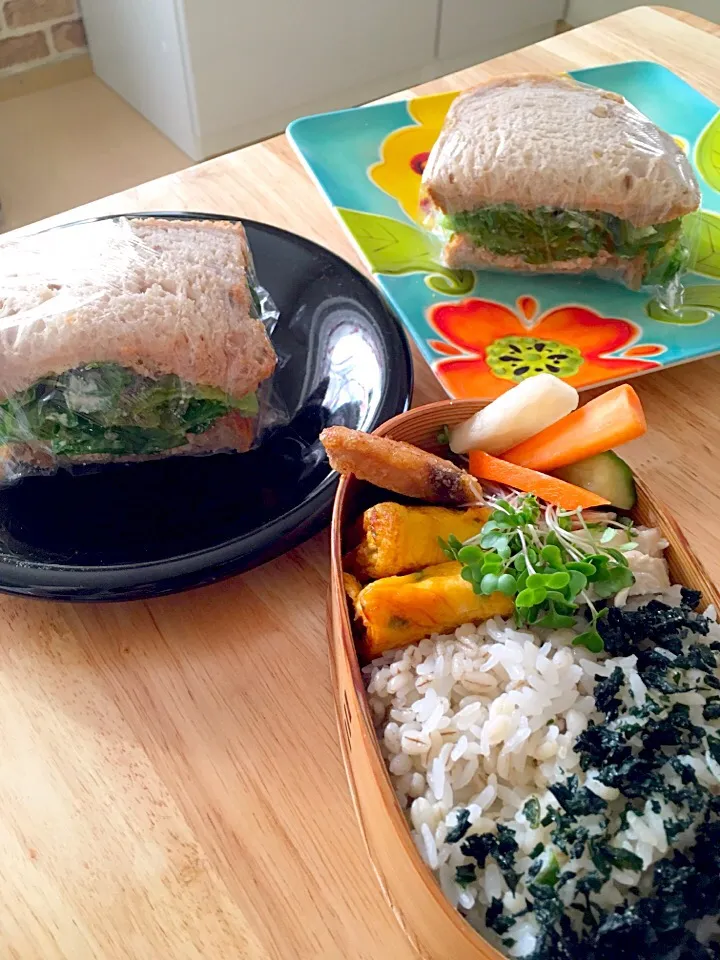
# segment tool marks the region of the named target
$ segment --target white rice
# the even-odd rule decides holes
[[[451,635],[435,636],[377,659],[364,669],[370,703],[376,722],[381,747],[399,802],[407,814],[415,843],[450,901],[486,935],[484,912],[495,898],[502,899],[506,912],[517,913],[526,906],[525,872],[533,862],[529,855],[539,844],[550,845],[553,826],[531,826],[522,810],[531,797],[537,798],[543,813],[559,804],[547,787],[575,774],[588,789],[609,803],[608,816],[618,814],[626,802],[619,792],[581,769],[573,743],[591,720],[602,724],[605,715],[596,711],[593,695],[597,676],[609,677],[617,666],[627,679],[618,696],[625,706],[643,706],[648,691],[636,669],[636,656],[609,658],[572,645],[574,630],[543,631],[517,628],[513,621],[496,618],[479,625],[464,624]],[[513,894],[492,858],[466,887],[455,882],[457,867],[474,862],[445,838],[465,809],[471,826],[464,838],[497,830],[499,825],[512,826],[519,849],[515,866],[522,878]],[[658,814],[648,800],[640,816],[629,814],[627,829],[613,841],[642,859],[643,871],[667,854],[669,846],[662,820],[674,814],[667,805]],[[679,603],[680,587],[670,588],[662,552],[666,545],[655,531],[645,531],[636,549],[626,555],[633,571],[638,571],[644,594],[654,593],[673,606]],[[640,880],[641,871],[613,868],[611,877],[592,899],[606,910],[623,903]],[[519,957],[532,953],[539,932],[532,911],[516,923],[504,952]],[[718,766],[710,757],[687,757],[701,782],[717,786]],[[674,699],[688,704],[692,721],[707,728],[702,714],[704,696],[689,692]],[[581,860],[569,864],[581,876],[594,868],[586,849]],[[700,931],[705,939],[717,934],[718,924],[701,920]],[[691,846],[694,833],[690,829],[674,841],[674,849]],[[562,888],[561,899],[569,905],[576,893],[573,879]],[[708,640],[720,639],[720,628],[713,622]]]

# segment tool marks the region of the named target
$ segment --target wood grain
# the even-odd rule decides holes
[[[382,897],[355,823],[340,757],[325,639],[325,604],[328,581],[328,536],[324,534],[261,569],[210,588],[146,603],[68,607],[7,597],[0,599],[0,957],[16,960],[222,960],[239,958],[293,960],[410,960],[415,955]],[[317,240],[359,265],[359,259],[283,137],[277,138],[54,217],[48,224],[96,214],[149,209],[214,211],[266,220]],[[720,415],[720,361],[711,360],[636,380],[651,422],[650,436],[627,451],[633,466],[640,466],[667,501],[715,579],[720,569],[714,545],[720,531],[717,444]],[[418,88],[423,93],[466,86],[486,76],[508,71],[570,68],[652,56],[717,100],[720,40],[692,25],[642,7]],[[441,398],[440,388],[416,353],[416,403]]]
[[[659,11],[678,20],[689,24],[720,37],[720,24],[710,22],[699,17],[692,13],[664,6],[657,5],[653,8]]]
[[[426,960],[501,960],[501,954],[473,929],[448,902],[416,848],[397,800],[377,742],[371,710],[366,696],[343,583],[344,534],[368,503],[362,492],[367,485],[352,477],[341,480],[335,503],[331,534],[331,596],[329,620],[329,642],[337,710],[344,760],[363,837],[387,899],[419,955]],[[672,581],[701,591],[707,603],[719,604],[720,595],[693,554],[683,532],[666,506],[658,500],[645,482],[638,480],[638,502],[633,513],[637,522],[660,527],[669,543],[667,553]],[[379,433],[438,454],[437,434],[443,425],[455,426],[485,406],[480,401],[446,401],[425,405],[394,418],[379,429]]]

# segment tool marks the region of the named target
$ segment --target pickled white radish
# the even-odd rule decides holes
[[[456,453],[464,453],[476,449],[494,455],[500,454],[540,432],[576,409],[580,400],[577,390],[562,380],[548,373],[541,373],[524,380],[489,404],[470,419],[453,428],[450,434],[450,448]]]

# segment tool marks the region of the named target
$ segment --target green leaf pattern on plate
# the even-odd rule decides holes
[[[361,249],[373,272],[380,274],[398,275],[419,272],[431,274],[425,281],[430,288],[443,295],[460,296],[469,293],[473,288],[475,280],[473,272],[450,270],[441,263],[442,244],[440,240],[431,233],[415,226],[387,217],[337,207],[337,212]]]
[[[715,190],[720,192],[720,113],[718,113],[703,131],[698,141],[695,154],[695,162],[698,170],[707,184]]]
[[[704,210],[687,216],[684,221],[684,229],[691,255],[689,269],[702,275],[715,278],[720,278],[720,215]]]
[[[471,271],[454,271],[440,266],[433,274],[425,278],[426,285],[433,291],[446,296],[462,296],[471,292],[475,283],[475,279]]]
[[[655,299],[649,301],[646,307],[648,315],[653,319],[661,322],[679,325],[694,325],[703,323],[710,319],[716,312],[720,313],[720,285],[716,284],[686,286],[683,291],[683,303],[672,311]]]
[[[687,269],[704,276],[720,279],[720,215],[707,210],[702,210],[685,217],[684,226],[686,241],[692,253]],[[682,304],[671,310],[656,299],[650,300],[646,306],[646,311],[651,318],[660,322],[678,325],[695,325],[703,323],[712,318],[715,313],[720,313],[720,284],[687,284],[682,290]],[[720,125],[715,124],[717,135],[717,145],[720,150]],[[712,129],[712,123],[703,136],[707,135]],[[720,151],[717,159],[720,164]],[[720,177],[720,166],[717,173]]]

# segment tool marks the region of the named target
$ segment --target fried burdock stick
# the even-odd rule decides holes
[[[359,479],[399,494],[432,503],[462,505],[483,503],[482,487],[476,479],[454,464],[407,443],[373,435],[339,426],[326,428],[319,437],[327,452],[332,468],[344,475],[353,474]]]

